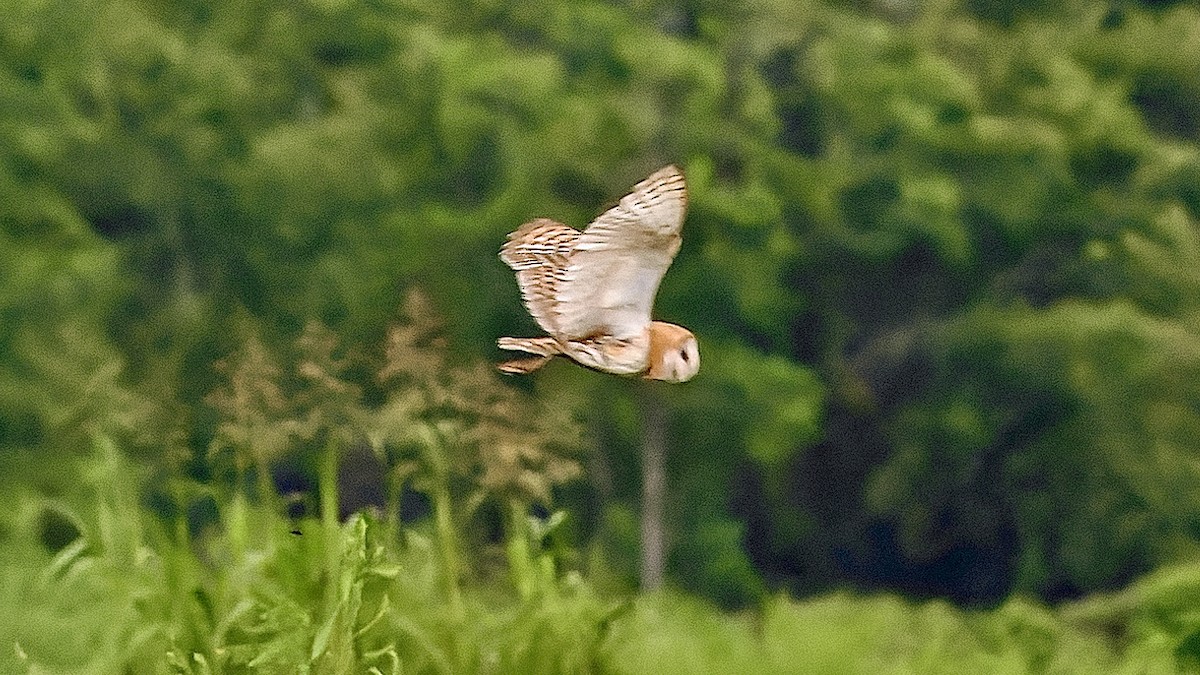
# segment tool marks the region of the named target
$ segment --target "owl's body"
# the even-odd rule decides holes
[[[631,193],[581,231],[548,219],[539,219],[526,223],[509,235],[499,257],[515,271],[524,302],[534,319],[550,336],[530,338],[501,338],[497,344],[503,349],[527,352],[536,357],[501,363],[500,370],[510,373],[529,373],[558,355],[564,355],[585,366],[620,375],[641,374],[648,378],[682,383],[695,375],[700,363],[695,337],[683,327],[651,320],[650,314],[659,284],[681,244],[680,234],[687,203],[685,180],[677,168],[668,165],[636,185]]]

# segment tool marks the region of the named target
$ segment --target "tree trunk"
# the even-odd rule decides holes
[[[643,410],[642,441],[643,474],[641,536],[641,570],[640,583],[643,591],[651,591],[660,587],[664,581],[665,561],[665,540],[664,507],[666,492],[666,474],[665,463],[667,450],[666,417],[664,409],[650,385],[645,385],[640,398]]]

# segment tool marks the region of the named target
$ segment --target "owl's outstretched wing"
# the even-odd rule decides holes
[[[561,276],[556,276],[555,330],[546,329],[561,338],[578,339],[598,335],[626,338],[641,335],[651,322],[651,310],[660,282],[680,247],[682,226],[687,204],[686,187],[682,173],[675,166],[667,166],[635,185],[632,191],[594,221],[577,237]]]
[[[561,284],[565,276],[569,258],[574,247],[581,235],[580,231],[549,219],[541,218],[526,223],[510,234],[500,253],[501,259],[515,271],[524,304],[541,328],[552,335],[559,335],[557,307]]]

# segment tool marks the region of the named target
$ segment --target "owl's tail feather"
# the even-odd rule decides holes
[[[536,357],[510,360],[497,364],[497,368],[503,373],[511,375],[523,375],[531,373],[540,368],[551,360],[553,356],[540,356]]]
[[[546,337],[524,338],[502,337],[498,339],[497,345],[501,350],[519,351],[542,356],[552,356],[562,353],[562,348],[560,344],[554,337]]]
[[[515,359],[503,362],[497,366],[500,371],[507,374],[528,374],[547,364],[555,355],[561,353],[562,349],[558,341],[552,337],[522,338],[502,337],[497,342],[498,347],[505,350],[520,351],[537,355],[533,358]]]

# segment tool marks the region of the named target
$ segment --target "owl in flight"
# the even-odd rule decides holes
[[[546,218],[529,221],[510,234],[499,255],[515,272],[525,306],[549,336],[526,338],[501,337],[498,341],[499,348],[537,355],[498,364],[502,373],[529,374],[559,354],[596,370],[623,375],[641,374],[647,379],[681,383],[695,376],[699,368],[698,344],[691,331],[674,324],[651,320],[651,310],[659,284],[679,249],[687,199],[684,177],[675,166],[666,166],[634,186],[632,191],[581,231]]]

